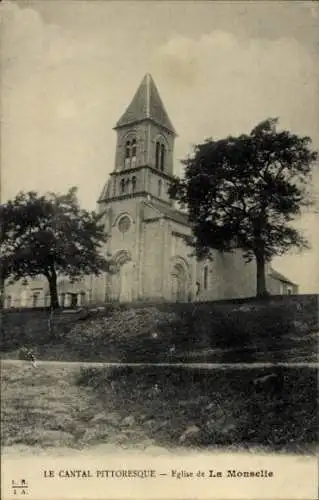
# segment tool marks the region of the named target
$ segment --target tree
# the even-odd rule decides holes
[[[2,282],[9,278],[14,281],[19,279],[43,275],[48,280],[52,310],[59,307],[57,291],[57,276],[61,274],[70,278],[75,279],[83,275],[93,274],[97,275],[104,271],[108,271],[110,263],[106,256],[101,255],[101,250],[107,238],[105,233],[101,215],[81,209],[78,202],[76,188],[71,188],[66,195],[58,195],[51,193],[41,197],[36,192],[20,193],[12,200],[1,206],[1,215],[0,266]]]
[[[14,210],[11,202],[5,205],[0,205],[0,311],[3,307],[4,297],[4,287],[6,279],[8,279],[13,269],[13,251],[15,242],[13,238],[14,230],[21,222],[22,215],[19,210]]]
[[[193,155],[182,162],[185,166],[185,175],[183,179],[175,177],[169,190],[171,198],[179,202],[181,206],[188,209],[189,219],[193,227],[193,235],[190,242],[195,248],[195,252],[198,258],[212,257],[212,249],[231,252],[237,249],[241,249],[247,262],[255,258],[257,269],[257,296],[267,295],[265,271],[266,264],[273,256],[285,254],[292,246],[301,249],[308,246],[306,239],[292,225],[293,221],[301,212],[304,207],[314,205],[310,194],[310,185],[312,170],[317,158],[317,152],[311,150],[311,139],[307,137],[299,137],[286,130],[277,132],[278,119],[273,118],[261,122],[247,135],[231,137],[216,141],[210,139],[201,144],[195,146]]]

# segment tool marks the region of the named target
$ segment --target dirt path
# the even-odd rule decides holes
[[[273,363],[196,363],[130,363],[88,362],[80,361],[76,362],[64,361],[37,361],[37,366],[56,366],[61,368],[66,367],[70,368],[72,367],[76,368],[83,367],[118,367],[122,366],[141,367],[151,366],[168,367],[183,367],[187,369],[206,369],[210,370],[217,369],[226,369],[230,368],[235,369],[253,369],[279,367],[289,367],[300,368],[304,367],[315,368],[319,368],[319,363],[311,362],[305,362],[287,363],[283,362]],[[24,365],[31,364],[29,361],[6,359],[0,362],[5,366]]]
[[[104,457],[109,455],[124,456],[130,455],[131,456],[149,455],[154,456],[164,455],[169,456],[198,456],[216,454],[234,454],[238,455],[242,454],[249,455],[256,454],[269,456],[269,451],[261,446],[251,447],[249,449],[236,445],[224,447],[215,445],[207,446],[201,449],[179,446],[166,447],[150,445],[146,442],[127,446],[103,443],[78,449],[67,447],[56,447],[44,448],[37,446],[14,445],[2,447],[2,457],[12,460],[20,459],[23,460],[27,457],[39,458],[44,457],[52,458],[55,457],[62,457],[76,460],[89,457],[95,458]],[[279,452],[274,453],[277,455],[287,456],[287,452]]]
[[[184,453],[188,453],[191,451],[186,448],[177,448],[170,450],[164,447],[149,445],[141,443],[133,446],[120,446],[113,444],[108,444],[104,443],[80,449],[65,447],[56,447],[44,448],[37,446],[26,446],[22,445],[4,446],[2,449],[2,457],[5,457],[11,460],[21,459],[22,461],[26,457],[64,457],[77,460],[84,457],[102,457],[106,455],[123,455],[131,454],[129,455],[140,454],[141,452],[152,455],[157,454]]]

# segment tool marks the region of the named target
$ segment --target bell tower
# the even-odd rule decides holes
[[[117,200],[132,198],[140,198],[154,199],[168,205],[172,204],[168,195],[168,189],[173,173],[173,155],[176,132],[165,109],[157,88],[151,75],[147,73],[143,79],[127,109],[118,121],[114,129],[117,133],[117,141],[115,157],[115,167],[101,195],[99,202],[105,204]]]

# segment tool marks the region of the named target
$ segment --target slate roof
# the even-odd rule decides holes
[[[114,128],[116,129],[142,120],[149,119],[168,130],[175,135],[177,135],[175,130],[163,104],[157,88],[151,75],[146,73],[130,104]]]
[[[271,269],[269,273],[269,276],[273,278],[278,280],[279,281],[292,285],[296,285],[297,284],[293,282],[288,279],[283,275],[277,271],[273,269]]]

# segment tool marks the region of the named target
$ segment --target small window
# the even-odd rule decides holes
[[[129,231],[131,224],[130,218],[128,216],[124,215],[125,216],[121,217],[118,223],[118,228],[121,233],[125,233],[125,232]]]
[[[113,197],[117,196],[116,195],[116,181],[117,180],[113,179]]]
[[[158,197],[161,197],[162,193],[162,181],[160,178],[158,181]]]
[[[126,183],[125,184],[125,179],[121,179],[121,184],[120,182],[121,186],[121,193],[125,193]]]
[[[161,148],[160,163],[160,167],[161,171],[164,171],[165,161],[165,147],[163,143],[161,146]]]
[[[78,304],[78,295],[76,293],[72,293],[70,294],[71,296],[71,308],[76,308]]]
[[[131,152],[130,141],[127,141],[125,147],[125,158],[130,158],[131,154]]]
[[[83,306],[84,305],[86,300],[85,301],[86,296],[85,292],[81,292],[79,295],[78,300],[78,304],[79,306]]]
[[[66,303],[66,294],[64,293],[62,293],[60,297],[60,307],[63,307],[61,308],[65,307]]]
[[[136,139],[133,139],[132,144],[131,154],[132,158],[135,157],[136,157]]]
[[[125,168],[129,168],[133,166],[134,167],[136,163],[136,155],[137,147],[136,140],[135,138],[130,141],[126,141],[125,146],[125,151],[124,162]]]
[[[136,190],[136,176],[133,176],[132,179],[132,192],[134,193]]]
[[[203,270],[203,288],[206,290],[208,287],[208,266],[205,266]]]
[[[32,301],[32,307],[36,307],[39,306],[39,296],[40,296],[39,292],[35,292],[34,294],[33,292]]]
[[[159,169],[160,163],[161,148],[161,144],[158,142],[156,142],[156,154],[155,163],[156,169]]]

